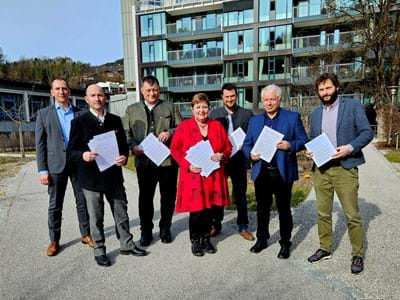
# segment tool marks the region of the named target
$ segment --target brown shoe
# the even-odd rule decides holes
[[[81,237],[81,239],[80,239],[83,244],[87,244],[89,247],[94,248],[94,243],[91,237],[89,236],[83,236],[85,237]]]
[[[255,240],[254,236],[247,230],[242,230],[240,233],[241,236],[245,239],[251,241]]]
[[[50,242],[49,244],[46,252],[47,256],[54,256],[58,254],[59,250],[59,243],[57,242]]]

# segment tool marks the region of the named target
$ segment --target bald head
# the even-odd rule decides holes
[[[95,84],[94,84],[87,86],[85,99],[89,106],[91,110],[93,110],[101,114],[103,113],[105,104],[106,102],[106,98],[102,88]]]

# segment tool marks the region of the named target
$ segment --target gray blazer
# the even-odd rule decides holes
[[[365,111],[360,101],[350,98],[340,98],[336,101],[339,101],[336,132],[337,138],[337,144],[338,146],[350,144],[353,147],[353,151],[347,156],[339,160],[341,164],[345,169],[349,169],[365,163],[365,160],[361,149],[367,145],[373,138],[373,132],[366,116]],[[322,116],[323,107],[321,106],[315,109],[311,114],[311,123],[310,138],[312,139],[321,134]]]
[[[38,171],[46,170],[50,173],[57,174],[62,173],[66,164],[66,145],[65,147],[62,131],[58,118],[55,105],[51,105],[38,111],[36,122],[35,133],[36,156]],[[74,114],[74,119],[77,115],[79,109],[73,106],[72,107]]]
[[[147,115],[145,109],[144,102],[140,101],[127,107],[125,115],[123,118],[123,122],[128,144],[130,149],[140,144],[148,134],[148,126]],[[169,145],[176,128],[182,119],[179,110],[175,109],[175,107],[172,103],[161,100],[160,99],[153,109],[155,124],[155,135],[157,136],[162,132],[169,132],[171,136],[166,144]],[[135,157],[135,167],[144,167],[149,164],[149,160],[146,155]],[[160,166],[171,166],[171,157],[168,157]]]

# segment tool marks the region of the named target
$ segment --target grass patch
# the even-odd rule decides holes
[[[394,151],[389,153],[388,153],[384,155],[387,160],[392,163],[400,163],[400,151]]]

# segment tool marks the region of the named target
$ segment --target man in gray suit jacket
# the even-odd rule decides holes
[[[323,105],[314,110],[311,115],[311,130],[310,135],[312,139],[325,132],[337,151],[332,160],[314,170],[314,186],[316,194],[316,202],[318,213],[318,231],[320,242],[320,248],[307,260],[311,263],[331,258],[332,236],[332,216],[333,196],[336,191],[346,217],[348,230],[352,249],[352,257],[351,272],[356,275],[363,271],[363,241],[362,224],[358,204],[358,166],[366,162],[361,149],[367,145],[373,138],[373,133],[361,103],[357,100],[353,99],[338,98],[337,94],[339,82],[335,74],[324,73],[316,81],[316,88]],[[312,152],[306,152],[307,158],[312,158]]]
[[[78,109],[70,104],[69,100],[70,92],[67,82],[61,79],[57,79],[52,82],[51,93],[55,100],[55,104],[42,109],[37,114],[35,133],[36,154],[37,164],[41,184],[48,185],[49,201],[48,216],[48,220],[50,243],[47,249],[47,256],[55,256],[59,251],[59,242],[61,233],[62,210],[68,178],[70,178],[75,195],[78,218],[81,235],[81,242],[91,247],[95,246],[90,236],[89,219],[85,199],[81,189],[78,184],[74,167],[66,160],[66,150],[68,143],[72,119],[76,116]]]

